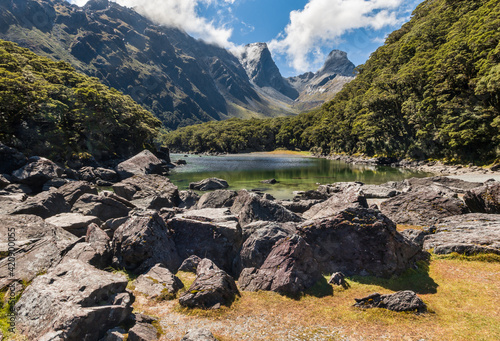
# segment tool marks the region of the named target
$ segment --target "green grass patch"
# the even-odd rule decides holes
[[[473,255],[468,255],[460,254],[455,252],[448,254],[442,255],[432,254],[433,259],[448,260],[472,261],[485,262],[489,262],[500,263],[500,255],[492,253],[481,253]]]

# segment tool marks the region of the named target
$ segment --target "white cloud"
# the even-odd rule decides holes
[[[304,9],[299,11],[291,11],[290,16],[290,22],[285,29],[284,33],[269,43],[269,47],[274,54],[284,54],[293,68],[301,72],[310,70],[312,65],[325,58],[319,46],[331,45],[339,41],[344,33],[361,28],[369,28],[377,30],[387,26],[394,25],[400,22],[398,11],[399,6],[403,3],[403,0],[310,0]]]

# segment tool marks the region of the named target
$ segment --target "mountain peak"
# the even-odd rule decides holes
[[[109,6],[109,0],[89,0],[84,6],[83,8],[85,9],[94,10],[92,11],[104,10],[108,8]]]
[[[340,50],[334,49],[329,54],[322,68],[318,72],[318,74],[335,74],[345,76],[353,76],[354,74],[355,65],[348,59],[346,52]]]

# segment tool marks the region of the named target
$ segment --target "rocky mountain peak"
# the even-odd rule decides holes
[[[95,11],[100,10],[104,10],[108,8],[109,6],[109,1],[107,0],[90,0],[85,4],[84,9],[86,9]]]
[[[319,75],[324,74],[335,74],[343,76],[348,76],[352,77],[354,74],[355,65],[348,59],[346,52],[334,49],[329,54],[322,68],[318,72]]]

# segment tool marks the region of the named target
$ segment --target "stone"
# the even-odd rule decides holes
[[[369,199],[374,198],[389,198],[394,197],[402,193],[396,189],[386,185],[370,185],[364,184],[361,188],[362,191],[365,197],[365,198]]]
[[[409,312],[424,313],[428,310],[426,304],[417,296],[415,292],[407,290],[408,291],[400,291],[393,294],[381,295],[379,293],[375,293],[360,299],[355,299],[356,303],[354,305],[355,307],[364,308],[382,308],[398,312]]]
[[[342,286],[343,288],[347,289],[349,286],[345,280],[345,275],[341,272],[337,272],[333,274],[328,282],[330,284],[338,286]]]
[[[0,189],[2,189],[10,184],[11,184],[11,182],[5,175],[1,174],[0,175]]]
[[[195,192],[191,190],[187,191],[180,191],[179,194],[180,199],[179,208],[188,209],[195,208],[200,198],[200,196]]]
[[[472,213],[479,213],[500,214],[500,183],[495,181],[496,182],[487,182],[484,186],[473,189],[466,192],[463,198],[464,202]]]
[[[64,169],[58,166],[54,162],[42,157],[31,157],[26,165],[12,173],[12,177],[14,182],[25,184],[40,192],[44,184],[48,181],[55,178],[60,178],[64,173]]]
[[[154,341],[158,340],[158,331],[153,325],[144,323],[136,323],[129,331],[127,341]]]
[[[273,179],[264,180],[260,181],[260,183],[269,184],[275,184],[279,182],[277,180],[273,178]]]
[[[121,179],[125,179],[130,177],[134,175],[141,175],[158,173],[162,164],[161,160],[157,158],[154,154],[147,150],[145,150],[129,159],[118,164],[116,168],[116,171]]]
[[[482,186],[482,183],[476,182],[472,182],[441,176],[433,176],[435,177],[417,178],[411,178],[395,184],[396,187],[401,188],[402,191],[406,192],[412,190],[417,190],[420,188],[429,188],[431,187],[437,191],[441,190],[442,191],[451,191],[455,193],[460,193],[462,194],[469,190]]]
[[[264,221],[285,222],[298,222],[302,220],[299,216],[273,201],[261,198],[258,194],[252,193],[246,190],[240,190],[231,208],[231,212],[236,215],[237,215],[241,225],[245,225],[260,220]]]
[[[288,295],[296,295],[311,287],[322,278],[318,264],[313,256],[313,251],[310,245],[300,236],[294,235],[294,236],[281,239],[275,245],[263,264],[259,269],[253,268],[246,268],[241,273],[238,282],[242,290],[251,291],[257,291],[261,290],[272,291]]]
[[[76,201],[84,194],[89,194],[98,195],[98,192],[96,188],[88,182],[84,181],[72,181],[58,188],[57,192],[62,194],[67,202],[72,206],[73,206]]]
[[[25,165],[28,160],[25,155],[20,152],[14,148],[9,147],[1,143],[0,144],[0,174],[11,174],[15,170],[19,169]]]
[[[349,186],[340,191],[335,193],[328,199],[311,207],[310,209],[303,213],[303,218],[310,220],[317,219],[321,219],[333,216],[348,208],[369,208],[366,199],[361,191],[359,186]]]
[[[470,255],[481,253],[492,253],[499,254],[500,250],[500,214],[471,213],[470,214],[448,217],[441,220],[436,226],[436,232],[425,237],[423,247],[426,250],[434,249],[434,253],[445,254],[455,252],[463,254]]]
[[[99,269],[106,269],[111,265],[112,257],[112,251],[110,243],[111,239],[106,233],[95,224],[89,224],[85,237],[85,242],[78,243],[66,254],[65,258],[77,259],[87,263]]]
[[[393,198],[391,198],[381,203],[380,208],[382,213],[398,224],[414,225],[418,226],[433,225],[440,219],[446,217],[468,213],[468,210],[463,201],[457,198],[442,196],[439,192],[423,187],[417,190],[401,194]]]
[[[0,291],[11,281],[24,281],[29,282],[40,273],[47,270],[53,265],[58,263],[62,258],[62,254],[78,240],[75,236],[60,228],[47,223],[42,218],[32,215],[0,215],[0,235],[3,236],[0,242],[0,252],[7,255],[9,253],[8,236],[15,240],[16,254],[16,269],[12,275],[9,271],[9,266],[8,257],[0,258]]]
[[[68,259],[48,271],[45,275],[38,276],[25,290],[16,305],[17,315],[16,326],[19,331],[30,339],[47,340],[98,340],[104,336],[108,330],[121,324],[132,311],[133,297],[125,291],[128,282],[125,276],[110,273],[99,270],[86,263],[72,259]]]
[[[198,209],[209,208],[216,208],[231,207],[233,204],[235,199],[238,195],[236,191],[228,190],[214,190],[216,191],[209,192],[202,195],[199,200],[197,206]]]
[[[183,283],[166,268],[159,264],[157,264],[145,274],[139,276],[133,283],[135,290],[143,294],[149,298],[162,300],[165,299],[169,300],[174,298],[179,290],[184,287]]]
[[[294,201],[311,200],[320,201],[324,201],[328,199],[329,197],[330,196],[326,194],[319,191],[313,190],[309,190],[311,191],[298,192],[294,192],[295,194],[293,200]]]
[[[307,221],[297,227],[298,233],[312,246],[315,258],[319,264],[322,273],[329,273],[342,272],[347,275],[369,275],[383,277],[389,277],[397,275],[414,266],[417,261],[427,259],[428,255],[417,245],[408,240],[396,231],[396,224],[378,211],[364,208],[348,208],[335,216],[321,220]]]
[[[307,200],[289,201],[280,201],[279,204],[281,205],[292,212],[297,213],[303,213],[307,211],[313,207],[313,206],[322,202],[324,202],[324,200],[309,200],[305,199]]]
[[[151,213],[145,212],[144,216],[133,216],[117,229],[114,234],[112,242],[113,252],[113,263],[116,267],[125,269],[139,274],[147,271],[156,264],[161,263],[172,272],[176,271],[181,263],[173,238],[163,219],[156,213]]]
[[[186,332],[186,333],[181,340],[182,341],[217,341],[217,340],[214,336],[209,330],[203,329],[191,329]]]
[[[3,190],[3,192],[14,193],[18,193],[31,194],[34,192],[33,191],[29,186],[22,184],[9,184],[11,185],[7,185]]]
[[[420,230],[414,229],[407,229],[400,232],[401,235],[421,247],[423,247],[425,237],[436,232],[436,228],[433,226]]]
[[[54,178],[43,184],[42,191],[48,191],[51,189],[56,189],[61,187],[69,182],[70,182],[70,180],[61,178]]]
[[[124,341],[125,339],[125,335],[127,332],[122,328],[120,327],[116,327],[107,331],[105,336],[99,341]]]
[[[223,305],[230,306],[236,296],[240,295],[233,278],[224,271],[220,269],[210,260],[205,258],[199,264],[197,270],[197,277],[187,291],[183,293],[179,299],[179,305],[186,307],[193,308],[210,309],[217,305]]]
[[[82,214],[88,216],[95,216],[104,221],[111,219],[124,217],[128,215],[134,205],[115,195],[109,195],[105,193],[100,193],[99,195],[91,194],[84,194],[73,204],[72,212]]]
[[[88,228],[91,223],[101,225],[102,221],[98,218],[94,216],[85,216],[79,213],[62,213],[46,219],[47,222],[51,224],[59,227],[73,234],[78,237],[85,236]]]
[[[193,182],[189,184],[189,189],[203,191],[222,189],[229,187],[229,186],[226,180],[215,178],[208,178],[197,182]]]
[[[193,255],[188,257],[188,258],[184,260],[178,270],[179,271],[189,272],[196,273],[198,265],[201,261],[203,259],[195,255]]]
[[[64,198],[64,196],[56,191],[47,191],[39,194],[33,197],[30,197],[25,201],[16,206],[10,214],[31,214],[39,216],[43,218],[48,218],[61,213],[65,213],[70,211],[71,207]]]

